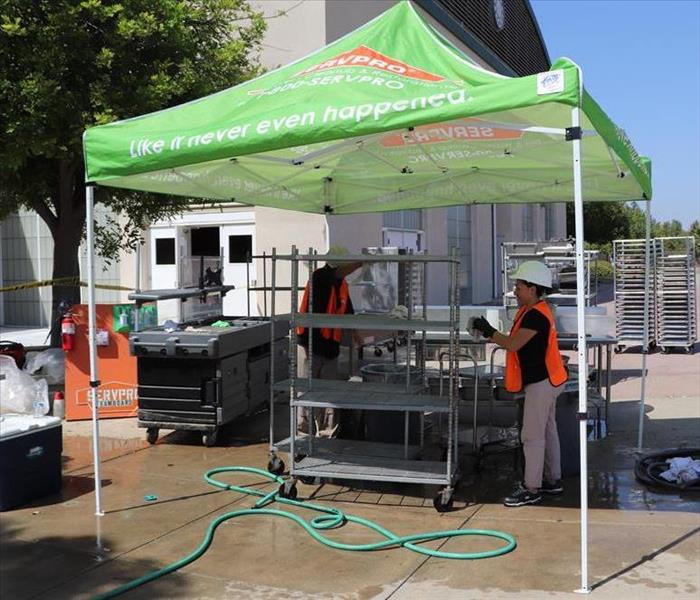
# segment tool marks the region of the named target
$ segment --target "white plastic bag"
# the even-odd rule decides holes
[[[45,378],[49,385],[61,384],[65,382],[65,352],[60,348],[51,348],[30,356],[24,369],[28,373],[33,375],[37,374]]]
[[[14,359],[8,356],[0,355],[0,377],[0,393],[0,414],[9,413],[34,414],[34,403],[38,401],[42,402],[42,407],[49,408],[48,393],[48,385],[45,379],[36,380],[31,376],[17,368]]]

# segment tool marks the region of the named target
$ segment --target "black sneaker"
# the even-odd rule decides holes
[[[542,500],[542,496],[537,492],[532,492],[521,486],[519,486],[512,494],[505,498],[503,502],[506,507],[514,507],[537,503]]]
[[[540,494],[544,494],[557,495],[563,493],[563,486],[561,480],[558,480],[554,482],[549,482],[544,480],[541,486],[538,490]]]

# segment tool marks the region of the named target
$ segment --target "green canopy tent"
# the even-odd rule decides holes
[[[568,59],[558,59],[548,72],[514,79],[484,70],[430,27],[408,1],[403,1],[359,29],[296,62],[219,93],[166,110],[89,129],[83,134],[87,189],[89,258],[93,250],[92,211],[94,184],[315,213],[347,214],[437,207],[464,204],[575,202],[576,241],[580,414],[587,413],[586,352],[583,289],[583,189],[586,202],[651,200],[650,161],[637,153],[623,131],[613,123],[583,87],[581,68]],[[581,419],[581,589],[587,592],[587,502],[586,421]],[[94,312],[91,308],[91,380],[98,380],[94,352]],[[89,304],[94,305],[93,275],[90,263]],[[99,460],[96,438],[94,444],[97,483]],[[97,414],[92,418],[97,437]],[[102,510],[97,489],[98,514]]]

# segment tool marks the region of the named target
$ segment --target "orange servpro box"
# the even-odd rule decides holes
[[[136,416],[138,407],[137,365],[136,358],[129,355],[128,342],[128,333],[119,333],[114,330],[114,304],[97,304],[96,309],[96,326],[99,342],[106,345],[97,345],[97,377],[101,384],[97,389],[98,412],[100,418],[111,418]],[[76,324],[74,349],[65,352],[65,411],[67,420],[83,420],[92,418],[92,410],[90,400],[90,370],[88,336],[88,307],[82,304],[72,306],[71,313]]]

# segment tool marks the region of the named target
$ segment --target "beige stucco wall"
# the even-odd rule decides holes
[[[292,245],[295,245],[300,253],[307,253],[310,247],[322,254],[327,250],[327,228],[325,216],[260,207],[255,209],[256,231],[256,254],[270,254],[275,247],[278,254],[290,254]],[[280,286],[291,286],[291,267],[288,261],[277,261],[276,284]],[[279,292],[276,296],[275,305],[275,313],[290,312],[290,292]],[[262,286],[263,281],[262,260],[257,260],[256,269],[258,286]],[[302,266],[299,271],[299,284],[304,285],[307,278],[307,270]],[[257,292],[259,313],[263,315],[263,292]],[[271,282],[271,261],[267,261],[266,279],[269,286]],[[270,305],[270,297],[268,293],[268,308]]]
[[[301,2],[297,0],[254,0],[251,4],[263,12],[266,18],[267,28],[261,56],[261,63],[270,70],[293,62],[326,45],[326,22],[323,2],[317,0]]]

